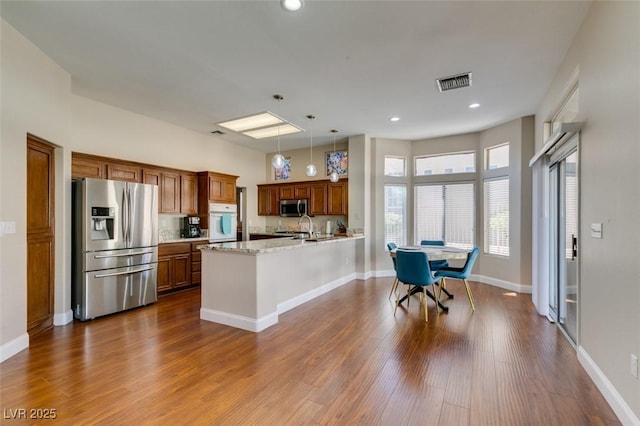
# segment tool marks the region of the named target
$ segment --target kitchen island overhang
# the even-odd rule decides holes
[[[363,246],[364,236],[313,241],[286,239],[274,239],[203,245],[199,247],[202,252],[201,308],[200,313],[201,319],[256,332],[261,331],[277,323],[279,315],[329,291],[356,279],[356,266],[357,253]]]

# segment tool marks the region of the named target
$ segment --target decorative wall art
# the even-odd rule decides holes
[[[343,151],[327,152],[325,153],[326,163],[326,175],[329,176],[334,169],[338,175],[342,176],[347,175],[348,171],[348,151],[344,150]]]
[[[291,158],[290,156],[288,157],[284,157],[284,163],[283,167],[278,169],[277,167],[275,170],[275,180],[287,180],[290,178],[291,174]]]

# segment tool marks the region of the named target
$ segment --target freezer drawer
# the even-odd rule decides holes
[[[84,273],[83,281],[79,288],[74,288],[74,318],[81,320],[88,320],[101,316],[157,302],[157,291],[156,287],[157,277],[157,263],[89,272]]]
[[[154,263],[158,261],[158,249],[156,245],[153,247],[147,247],[131,249],[109,250],[103,251],[89,252],[85,253],[85,263],[82,271],[92,271],[116,268]]]

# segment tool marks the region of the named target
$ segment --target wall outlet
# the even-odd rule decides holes
[[[630,369],[631,375],[638,379],[638,358],[635,354],[631,354],[630,359]]]
[[[345,259],[345,264],[348,265],[349,263],[349,259],[347,256]]]

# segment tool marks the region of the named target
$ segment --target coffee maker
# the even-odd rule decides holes
[[[200,217],[196,216],[189,216],[183,218],[183,234],[184,238],[196,238],[201,236]]]

